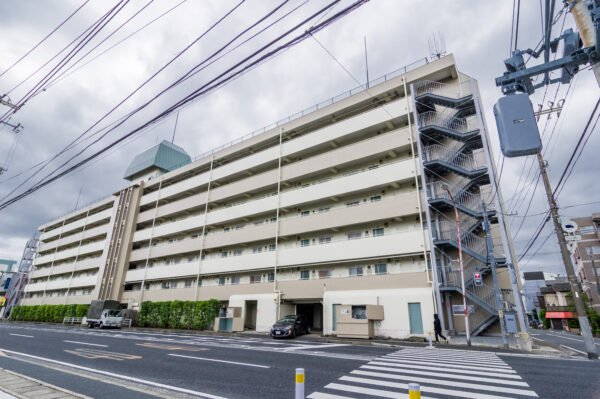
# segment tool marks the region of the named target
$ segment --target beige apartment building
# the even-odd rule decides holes
[[[578,228],[574,235],[580,236],[580,240],[574,241],[569,241],[568,245],[572,256],[575,270],[584,291],[591,300],[594,308],[597,312],[600,312],[600,297],[599,293],[600,281],[600,213],[593,213],[591,216],[572,219],[577,224]]]
[[[481,200],[487,201],[505,311],[517,309],[511,290],[518,284],[510,279],[510,237],[502,219],[495,216],[501,204],[501,195],[490,187],[495,179],[475,81],[457,70],[452,56],[407,67],[329,101],[193,160],[180,148],[165,141],[137,156],[125,174],[132,184],[107,198],[40,226],[40,242],[23,305],[89,303],[94,299],[113,299],[134,310],[144,301],[219,299],[224,305],[241,307],[246,328],[267,331],[280,316],[297,313],[309,316],[314,329],[330,335],[337,331],[336,308],[341,305],[383,305],[385,319],[375,322],[375,335],[401,338],[431,332],[434,313],[441,313],[445,329],[465,332],[464,314],[457,307],[463,300],[457,289],[456,236],[452,213],[440,184],[450,184],[461,214],[472,334],[498,332],[498,310],[491,294],[491,274],[484,258]],[[484,284],[476,287],[472,272],[482,271]]]

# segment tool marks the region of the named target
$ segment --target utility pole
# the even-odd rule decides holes
[[[581,297],[581,289],[578,283],[574,270],[569,251],[567,247],[566,242],[559,219],[558,208],[551,188],[546,169],[546,165],[541,153],[538,153],[537,156],[542,177],[549,204],[553,222],[565,268],[573,297],[582,335],[584,339],[587,355],[589,359],[598,359],[598,353],[594,342],[590,326]]]
[[[0,162],[0,175],[7,169],[8,165],[7,165],[10,160],[13,151],[16,144],[16,137],[15,140],[8,150],[7,157],[6,165],[2,165],[2,162]],[[20,106],[11,103],[10,100],[5,100],[4,97],[8,98],[7,94],[0,96],[0,105],[4,105],[16,111],[20,110]],[[0,120],[0,125],[4,125],[12,128],[13,133],[15,136],[19,133],[22,126],[20,123],[16,125],[6,122]]]
[[[502,305],[502,300],[499,287],[496,268],[496,264],[493,252],[493,246],[486,206],[484,201],[482,201],[482,205],[484,221],[484,227],[486,235],[487,253],[488,253],[487,260],[488,264],[490,265],[493,279],[494,290],[496,299],[496,307],[498,312],[504,349],[509,349],[508,341],[507,339],[505,322]]]

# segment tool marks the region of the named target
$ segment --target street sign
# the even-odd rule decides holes
[[[565,231],[567,233],[574,233],[577,231],[578,227],[578,226],[575,221],[569,220],[565,220],[567,221],[561,222],[561,226],[564,232]]]
[[[566,242],[567,241],[580,241],[581,239],[581,235],[565,235]]]

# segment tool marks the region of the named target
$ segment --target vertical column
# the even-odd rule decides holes
[[[283,126],[279,133],[279,146],[278,169],[277,194],[276,220],[275,235],[275,257],[274,272],[273,289],[277,296],[275,315],[275,320],[280,320],[280,313],[281,291],[277,289],[277,269],[279,261],[279,234],[280,222],[279,218],[280,214],[281,192],[282,168],[282,146]]]
[[[141,304],[143,300],[144,287],[147,274],[148,265],[152,247],[153,236],[160,197],[162,185],[163,177],[161,176],[158,187],[157,194],[152,222],[148,249],[144,269],[143,275],[140,288],[140,294],[138,302],[138,306],[139,306],[141,310]],[[143,187],[141,187],[142,192],[140,196],[143,196]]]
[[[83,230],[82,230],[74,262],[73,263],[73,267],[71,271],[71,275],[70,277],[65,300],[65,305],[68,301],[68,297],[69,295],[73,277],[75,272],[76,264],[77,263],[81,245],[82,243],[84,234],[86,230],[87,224],[87,220],[89,216],[90,210],[92,208],[88,208],[85,216]]]
[[[213,177],[214,155],[211,155],[211,159],[209,173],[207,188],[204,214],[202,231],[200,248],[198,257],[198,270],[196,276],[194,301],[197,301],[199,288],[198,285],[200,278],[202,262],[203,248],[204,248],[206,229],[207,219],[210,199],[211,189]]]
[[[57,244],[55,248],[52,261],[50,267],[50,271],[46,280],[46,282],[42,295],[42,305],[45,301],[45,299],[47,287],[51,277],[54,264],[59,245],[58,246],[58,242],[62,237],[63,231],[66,220],[66,216],[63,220],[61,227],[61,230],[57,239]]]

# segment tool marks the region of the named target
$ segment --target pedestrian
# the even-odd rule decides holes
[[[448,339],[443,335],[442,334],[441,323],[439,319],[438,314],[434,314],[434,324],[435,342],[439,344],[439,340],[438,336],[444,339],[446,343],[448,343]]]

